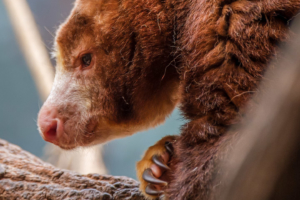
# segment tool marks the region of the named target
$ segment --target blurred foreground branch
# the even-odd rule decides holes
[[[26,0],[4,0],[7,10],[9,14],[10,18],[21,48],[24,55],[33,78],[34,78],[39,93],[42,100],[46,100],[51,90],[52,85],[54,77],[54,71],[49,58],[47,51],[44,46],[44,44],[40,35],[32,14]]]
[[[144,199],[138,190],[138,182],[132,179],[124,177],[102,176],[97,174],[79,175],[73,172],[65,170],[60,170],[49,164],[47,164],[34,156],[26,152],[18,147],[0,139],[0,193],[1,199],[83,199],[92,199],[107,200],[111,199],[118,200],[142,200]]]

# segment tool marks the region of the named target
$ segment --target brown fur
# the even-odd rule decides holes
[[[101,126],[109,127],[100,133],[92,134],[88,138],[82,136],[76,144],[72,143],[71,147],[78,145],[85,146],[94,143],[100,135],[112,139],[113,131],[117,130],[121,132],[125,130],[135,131],[155,125],[163,121],[178,102],[180,93],[180,107],[189,122],[182,127],[182,132],[174,144],[175,153],[171,162],[172,171],[170,183],[166,191],[166,197],[173,200],[186,199],[208,199],[212,188],[214,161],[218,154],[219,145],[229,139],[226,132],[229,126],[239,123],[243,115],[243,109],[251,96],[257,91],[257,87],[271,58],[275,56],[278,43],[286,40],[290,20],[296,15],[300,6],[300,0],[238,0],[110,0],[78,0],[70,17],[58,32],[57,47],[64,70],[74,73],[86,88],[83,93],[93,99],[90,113],[96,113],[93,117],[96,131]],[[96,57],[94,67],[85,72],[78,71],[76,61],[77,54],[87,50],[91,51]],[[66,106],[60,106],[60,113],[71,127],[75,122]],[[83,125],[88,127],[88,123]]]
[[[190,1],[189,8],[189,13],[184,25],[184,30],[182,36],[179,40],[183,56],[183,63],[181,77],[184,86],[182,93],[181,109],[190,122],[183,126],[181,135],[175,144],[175,156],[173,160],[173,178],[166,193],[169,199],[209,199],[213,187],[212,183],[215,160],[218,154],[219,145],[229,138],[225,133],[229,126],[238,123],[243,115],[243,107],[255,91],[271,58],[276,55],[276,49],[279,43],[286,40],[287,36],[289,20],[299,11],[300,1],[283,1],[279,0],[257,1],[214,1]]]

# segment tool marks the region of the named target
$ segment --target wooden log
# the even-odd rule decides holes
[[[140,183],[130,178],[125,177],[103,176],[97,174],[81,175],[71,171],[57,169],[51,165],[44,162],[17,146],[0,139],[0,199],[6,199],[10,200],[15,199],[67,199],[71,200],[80,199],[92,199],[107,200],[111,199],[118,200],[144,200],[138,189]]]

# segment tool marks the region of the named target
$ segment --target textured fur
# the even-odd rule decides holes
[[[300,1],[271,0],[257,1],[227,1],[223,0],[203,1],[197,1],[189,1],[189,9],[181,37],[178,42],[183,54],[181,70],[181,80],[183,85],[181,107],[184,114],[190,121],[182,127],[181,134],[174,145],[175,155],[172,160],[173,166],[173,178],[166,193],[169,199],[206,199],[211,198],[214,161],[218,155],[218,151],[220,144],[229,139],[229,135],[225,133],[229,126],[239,123],[244,113],[243,108],[253,93],[257,92],[257,87],[271,58],[276,56],[276,49],[279,43],[287,39],[289,21],[298,13]]]
[[[162,122],[175,106],[180,97],[180,107],[185,117],[189,122],[182,127],[181,134],[173,145],[175,150],[171,163],[172,172],[170,183],[166,191],[166,197],[173,200],[188,199],[209,199],[211,194],[214,162],[217,157],[220,144],[230,139],[226,131],[229,126],[240,123],[244,113],[244,107],[255,92],[270,60],[274,57],[279,43],[288,39],[288,29],[290,20],[296,15],[300,6],[300,0],[162,0],[78,0],[71,15],[58,31],[57,38],[58,71],[70,73],[76,83],[81,83],[70,94],[79,98],[57,104],[53,99],[51,103],[59,109],[62,117],[69,128],[65,139],[60,140],[60,147],[73,148],[78,145],[84,146],[131,134],[139,130],[150,127]],[[76,64],[77,55],[87,51],[92,52],[95,57],[93,67],[87,70],[80,70]],[[79,108],[78,104],[88,101],[89,109]],[[80,129],[72,129],[78,120],[83,123]],[[72,134],[70,130],[74,131],[78,136],[77,140],[71,142]],[[90,122],[93,121],[92,132],[85,133]],[[87,113],[91,117],[81,121],[83,113]],[[55,99],[61,99],[59,95],[51,95]],[[60,88],[69,88],[60,84]]]

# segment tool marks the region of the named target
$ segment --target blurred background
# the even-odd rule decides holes
[[[0,138],[17,145],[35,155],[45,160],[51,154],[51,150],[45,150],[45,142],[38,133],[36,124],[37,114],[43,102],[40,98],[39,94],[15,35],[9,16],[3,1],[0,1],[0,98]],[[135,164],[140,159],[147,148],[166,135],[172,135],[180,133],[180,127],[184,122],[177,108],[167,120],[166,123],[154,129],[139,133],[127,138],[116,140],[103,145],[101,153],[106,167],[107,174],[132,177],[136,179],[135,170]],[[70,11],[73,6],[74,0],[27,0],[42,38],[45,47],[50,53],[52,48],[55,33],[57,28],[67,17]],[[55,60],[51,60],[52,65],[55,66]],[[84,155],[85,150],[80,149],[75,151],[82,151]],[[55,153],[50,156],[57,156]]]

